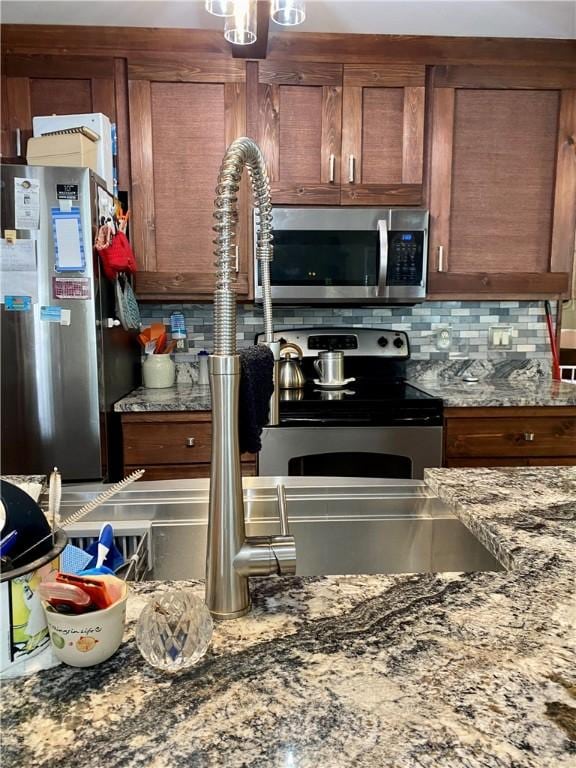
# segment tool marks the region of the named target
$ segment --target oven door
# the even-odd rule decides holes
[[[315,208],[273,208],[274,256],[270,266],[273,303],[389,303],[394,301],[407,303],[425,298],[428,211],[419,209]],[[254,238],[255,301],[262,301],[261,266],[256,257],[256,238]]]
[[[319,476],[423,479],[424,469],[428,467],[440,467],[442,463],[442,427],[280,427],[265,427],[262,436],[262,448],[258,458],[258,475],[263,476]]]

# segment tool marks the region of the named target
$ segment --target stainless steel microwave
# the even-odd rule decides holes
[[[275,303],[296,304],[345,303],[356,304],[409,304],[424,300],[426,292],[429,211],[422,209],[398,208],[275,208],[273,209],[274,257],[271,266],[272,299]],[[262,289],[259,265],[254,251],[255,297],[257,302],[262,300]]]

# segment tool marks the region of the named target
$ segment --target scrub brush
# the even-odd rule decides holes
[[[59,522],[59,514],[62,490],[61,475],[56,466],[54,469],[50,476],[49,483],[48,512],[49,520],[52,530],[53,538]]]
[[[121,481],[115,484],[88,503],[80,508],[74,513],[62,521],[61,527],[65,528],[75,523],[107,501],[130,484],[142,477],[145,471],[144,469],[139,469],[129,475]]]

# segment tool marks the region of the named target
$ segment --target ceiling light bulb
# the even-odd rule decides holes
[[[248,45],[254,43],[257,37],[257,5],[256,0],[235,0],[234,16],[226,18],[224,36],[230,43],[238,45]]]
[[[228,17],[234,15],[235,0],[205,0],[205,9],[211,14],[220,17]]]
[[[306,19],[305,6],[305,0],[272,0],[271,13],[272,20],[276,23],[285,26],[294,26],[302,23]]]

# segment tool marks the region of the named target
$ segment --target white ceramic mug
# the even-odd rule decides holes
[[[114,580],[119,582],[119,599],[112,605],[105,609],[82,614],[66,614],[55,612],[45,602],[43,604],[54,655],[63,662],[71,666],[86,667],[100,663],[111,657],[120,647],[124,631],[128,590],[126,583],[119,579]]]
[[[318,374],[321,383],[326,384],[338,384],[344,382],[344,355],[342,351],[325,351],[319,353],[319,359],[314,361],[314,367]]]

